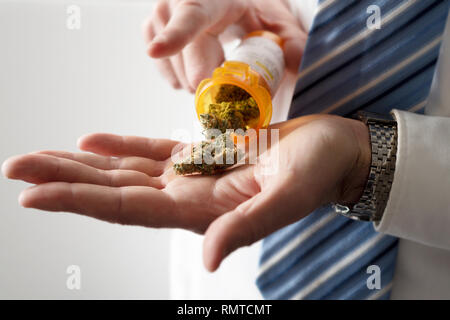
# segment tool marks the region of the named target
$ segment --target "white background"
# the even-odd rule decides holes
[[[194,109],[191,95],[171,89],[159,76],[154,65],[145,54],[145,47],[141,34],[141,21],[151,10],[151,1],[146,4],[123,5],[116,1],[98,1],[99,5],[84,1],[15,1],[0,1],[0,162],[13,155],[43,149],[57,149],[77,151],[76,140],[80,135],[91,132],[106,132],[157,137],[170,137],[174,129],[184,128],[191,131]],[[25,183],[6,180],[3,176],[0,180],[0,298],[168,298],[168,255],[170,235],[168,231],[114,225],[66,213],[49,213],[20,208],[16,200]],[[66,28],[67,3],[81,4],[82,11],[81,30],[71,31]],[[82,286],[81,291],[71,291],[66,288],[66,267],[73,264],[81,266]]]

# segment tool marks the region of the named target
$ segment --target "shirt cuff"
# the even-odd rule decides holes
[[[393,182],[382,220],[374,224],[377,231],[436,247],[450,249],[450,122],[450,118],[420,115],[405,111],[393,110],[393,114],[397,121],[398,133],[397,159]]]

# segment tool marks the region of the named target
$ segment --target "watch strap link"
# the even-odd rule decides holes
[[[340,213],[353,219],[368,221],[380,221],[384,211],[388,200],[393,180],[396,162],[397,144],[397,124],[391,115],[382,115],[362,112],[357,115],[369,128],[371,148],[371,164],[368,179],[362,195],[358,203],[348,210],[339,210]]]

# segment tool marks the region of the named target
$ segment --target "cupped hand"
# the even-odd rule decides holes
[[[362,122],[334,116],[316,115],[304,117],[274,125],[269,128],[279,130],[279,142],[272,144],[268,150],[259,155],[256,164],[245,164],[233,169],[212,176],[178,176],[173,173],[171,155],[178,142],[169,140],[119,136],[108,134],[93,134],[82,137],[79,141],[79,148],[92,153],[73,153],[61,151],[44,151],[13,157],[4,162],[2,170],[6,177],[25,181],[35,185],[22,192],[18,200],[22,206],[50,211],[68,211],[115,223],[153,227],[181,228],[204,234],[204,263],[208,270],[215,271],[225,257],[237,248],[251,244],[277,230],[304,217],[318,207],[331,201],[346,203],[356,202],[363,191],[369,170],[370,150],[368,130]]]
[[[284,51],[287,70],[296,74],[306,40],[306,34],[289,8],[286,0],[160,0],[155,7],[150,18],[143,24],[145,39],[148,44],[148,54],[153,58],[158,58],[156,62],[160,72],[171,84],[175,88],[182,88],[194,92],[201,80],[210,76],[213,70],[223,62],[224,58],[222,42],[241,37],[249,32],[262,29],[274,32],[285,40]]]

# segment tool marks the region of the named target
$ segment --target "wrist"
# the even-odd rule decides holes
[[[349,170],[344,177],[338,202],[344,205],[352,205],[358,202],[362,195],[365,188],[370,171],[371,161],[371,148],[369,128],[364,122],[358,120],[348,119],[356,144],[356,149],[355,158],[351,164]]]

